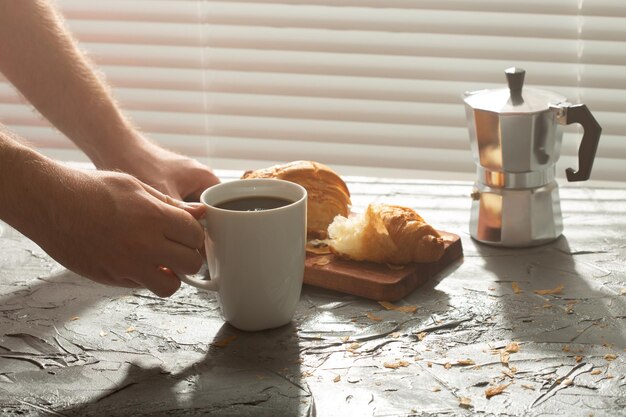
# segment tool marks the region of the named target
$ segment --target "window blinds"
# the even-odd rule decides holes
[[[240,161],[240,166],[254,168],[281,161],[311,159],[337,166],[429,171],[457,175],[474,172],[461,96],[464,91],[505,86],[504,69],[513,65],[526,68],[526,84],[555,91],[573,101],[586,103],[604,129],[591,178],[599,180],[626,180],[626,39],[626,3],[609,0],[509,0],[494,2],[483,0],[291,0],[273,1],[141,0],[58,0],[72,32],[111,84],[116,97],[138,126],[163,145],[209,161],[217,169],[223,161]],[[4,78],[0,82],[0,120],[41,148],[69,148],[71,144],[24,105]],[[577,126],[565,128],[562,156],[557,169],[560,177],[567,166],[577,167],[577,151],[582,133]]]

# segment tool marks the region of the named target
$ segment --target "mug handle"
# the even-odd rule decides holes
[[[194,287],[206,290],[214,291],[218,291],[217,281],[212,279],[208,276],[209,279],[205,280],[202,280],[179,273],[175,272],[178,278],[183,282]],[[202,227],[205,233],[207,229],[206,219],[204,218],[198,220]]]

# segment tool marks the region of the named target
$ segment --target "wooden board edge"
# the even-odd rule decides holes
[[[428,264],[428,270],[421,273],[429,275],[424,279],[415,272],[409,278],[404,280],[404,285],[380,285],[380,291],[376,301],[397,301],[402,299],[409,295],[414,291],[450,266],[453,262],[462,257],[463,253],[461,240],[460,238],[451,244],[440,260],[434,263]],[[364,297],[367,298],[374,299],[369,297]]]
[[[338,280],[334,274],[323,269],[310,268],[305,270],[305,275],[304,284],[357,296],[376,301],[397,301],[407,296],[434,276],[438,274],[463,255],[463,250],[460,236],[447,232],[443,232],[447,235],[455,238],[447,248],[443,256],[439,261],[429,264],[423,265],[429,265],[428,278],[423,279],[414,272],[409,279],[404,279],[404,283],[393,282],[381,283],[364,280],[359,287],[354,288],[349,281],[344,281]]]

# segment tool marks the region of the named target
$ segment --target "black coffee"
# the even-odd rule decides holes
[[[222,209],[234,211],[260,211],[282,207],[293,203],[293,201],[277,197],[263,196],[252,196],[250,197],[242,197],[225,201],[215,205],[215,207]]]

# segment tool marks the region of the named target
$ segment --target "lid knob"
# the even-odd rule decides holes
[[[505,73],[507,80],[508,85],[510,92],[511,100],[514,105],[523,103],[522,92],[525,74],[525,70],[521,68],[513,67],[505,69]]]

